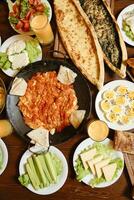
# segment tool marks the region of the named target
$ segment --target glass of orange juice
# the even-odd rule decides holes
[[[44,45],[48,45],[53,42],[54,38],[53,32],[50,24],[46,15],[39,14],[41,15],[35,15],[31,20],[30,25],[33,31],[36,35],[40,43]]]
[[[95,141],[99,142],[105,140],[109,133],[109,129],[107,125],[104,121],[98,120],[94,120],[90,122],[89,122],[87,126],[87,130],[88,134],[92,140],[93,139]]]

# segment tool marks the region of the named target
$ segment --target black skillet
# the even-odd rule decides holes
[[[58,72],[60,64],[61,65],[65,66],[71,69],[76,73],[77,73],[77,76],[74,83],[74,88],[78,99],[78,103],[79,109],[87,110],[83,121],[80,126],[76,129],[72,126],[71,125],[65,128],[59,133],[55,133],[54,135],[50,135],[50,143],[51,145],[55,145],[66,141],[72,137],[81,130],[81,129],[84,125],[87,119],[89,118],[91,110],[92,102],[90,89],[87,81],[80,72],[76,68],[74,65],[70,64],[65,60],[64,61],[53,59],[47,59],[44,61],[40,61],[29,65],[21,70],[21,71],[15,76],[24,78],[27,82],[35,73],[39,72],[43,72],[52,71],[54,70]],[[6,109],[8,117],[13,126],[15,130],[21,137],[27,141],[30,141],[28,137],[25,135],[32,129],[26,125],[24,121],[21,113],[17,105],[19,100],[19,96],[10,95],[8,92],[6,103]],[[9,88],[9,92],[12,85],[12,81]]]

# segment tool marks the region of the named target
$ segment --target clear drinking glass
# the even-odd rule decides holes
[[[43,15],[39,14],[41,15],[35,15],[31,20],[30,24],[33,31],[36,35],[40,43],[44,45],[48,45],[53,42],[54,38],[53,32],[50,24],[46,15]]]

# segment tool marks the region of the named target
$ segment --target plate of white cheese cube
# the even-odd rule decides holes
[[[117,181],[121,175],[123,171],[124,165],[124,160],[122,152],[116,151],[113,146],[113,142],[109,139],[108,138],[101,142],[96,142],[89,138],[79,144],[74,153],[73,160],[73,164],[76,175],[76,178],[80,183],[81,181],[88,185],[92,187],[101,188],[103,188],[111,185]]]
[[[20,70],[22,68],[33,62],[40,61],[42,58],[42,52],[41,47],[37,39],[35,39],[29,36],[23,35],[16,35],[12,36],[5,41],[0,48],[0,52],[6,54],[8,62],[8,66],[2,66],[1,68],[4,73],[11,77],[14,77]]]

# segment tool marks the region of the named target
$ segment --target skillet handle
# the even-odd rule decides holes
[[[63,55],[63,59],[66,61],[68,59],[68,55],[67,55],[60,51],[56,50],[50,50],[46,52],[45,56],[47,59],[48,54],[51,53],[55,54],[59,54]]]
[[[31,142],[29,142],[29,144],[28,144],[28,150],[29,150],[29,152],[31,152],[32,154],[38,155],[42,153],[49,152],[49,149],[50,149],[50,145],[47,148],[44,148],[42,147],[42,149],[40,151],[36,152],[31,149],[31,147],[33,147],[35,145],[35,146],[37,145],[38,147],[39,145],[33,143],[33,145],[31,146]],[[41,146],[40,147],[41,147]]]

